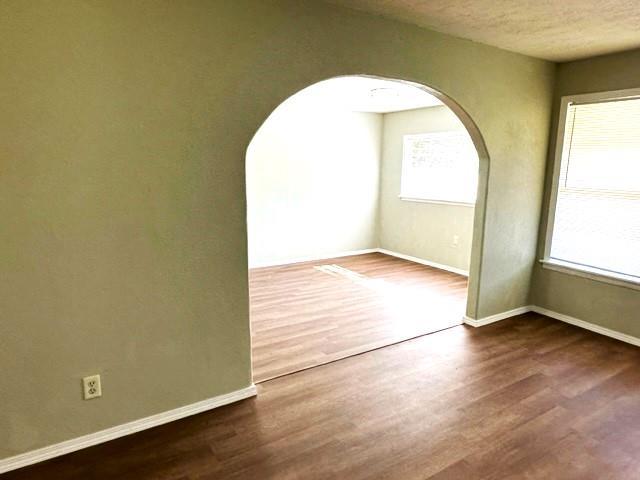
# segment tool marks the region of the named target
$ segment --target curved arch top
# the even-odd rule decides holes
[[[466,314],[471,317],[475,317],[478,307],[479,292],[481,271],[481,255],[484,236],[485,214],[488,182],[489,164],[489,156],[483,136],[476,123],[471,116],[461,105],[452,98],[435,88],[414,81],[371,74],[343,74],[321,79],[293,92],[282,101],[280,105],[304,90],[319,83],[336,78],[362,77],[397,82],[405,84],[421,90],[435,97],[451,110],[461,122],[467,131],[476,149],[479,164],[478,181],[471,253]],[[275,108],[264,120],[261,125],[265,123],[275,110]]]

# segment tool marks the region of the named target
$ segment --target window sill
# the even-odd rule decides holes
[[[601,282],[632,289],[640,290],[640,278],[629,275],[621,274],[569,262],[553,259],[542,259],[540,262],[543,268],[585,278]]]
[[[435,200],[418,198],[410,197],[399,195],[398,199],[405,201],[420,203],[425,203],[443,205],[445,205],[471,207],[471,208],[475,207],[475,203],[460,202],[440,200]]]

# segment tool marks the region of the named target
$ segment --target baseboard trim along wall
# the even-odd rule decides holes
[[[514,309],[496,314],[486,317],[478,319],[474,319],[465,315],[463,318],[464,323],[471,326],[476,327],[480,327],[503,320],[508,318],[526,313],[532,311],[531,306],[525,306]]]
[[[518,315],[529,312],[533,312],[564,322],[587,330],[613,338],[620,341],[640,347],[640,338],[626,334],[560,313],[535,305],[530,305],[515,309],[479,319],[473,319],[466,316],[462,317],[465,324],[475,327],[479,327],[503,320]]]
[[[384,254],[392,256],[417,263],[443,270],[458,274],[464,276],[469,277],[469,271],[431,261],[408,255],[381,248],[378,248],[374,251]]]
[[[271,267],[307,262],[331,259],[332,258],[337,258],[378,252],[379,248],[368,248],[370,249],[365,249],[341,252],[318,256],[301,257],[285,260],[274,262],[259,262],[255,264],[250,264],[249,269]]]
[[[239,401],[257,395],[257,390],[253,384],[245,388],[161,413],[72,439],[56,444],[0,460],[0,474],[99,444],[187,417],[193,415]]]
[[[531,311],[571,324],[575,326],[589,330],[636,346],[640,346],[640,338],[629,335],[588,322],[538,306],[534,305],[531,307]]]
[[[468,277],[469,271],[412,256],[381,248],[371,248],[359,250],[346,251],[319,256],[302,257],[275,262],[268,262],[253,264],[249,265],[249,269],[280,266],[285,265],[308,262],[326,260],[328,259],[359,255],[370,253],[380,253],[410,261],[435,268],[447,271]]]

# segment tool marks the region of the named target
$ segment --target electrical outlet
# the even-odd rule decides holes
[[[101,397],[102,393],[101,388],[101,384],[100,375],[93,375],[82,378],[84,397],[85,400]]]
[[[452,240],[452,247],[457,247],[459,244],[459,235],[453,235]]]

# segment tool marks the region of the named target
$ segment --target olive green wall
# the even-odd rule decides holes
[[[248,386],[250,374],[244,160],[246,148],[260,124],[281,101],[308,84],[337,75],[362,73],[417,81],[441,90],[465,109],[481,131],[491,162],[480,165],[488,180],[488,193],[476,218],[484,221],[475,230],[469,313],[483,317],[527,304],[539,219],[554,70],[553,64],[315,1],[215,0],[206,1],[142,0],[6,0],[0,3],[0,94],[2,137],[0,156],[0,366],[0,433],[0,458],[22,452]],[[81,401],[80,377],[94,373],[103,375],[103,398]]]
[[[538,264],[535,269],[531,298],[533,304],[614,330],[640,338],[640,291],[545,269]],[[552,171],[554,159],[560,97],[569,95],[634,88],[640,87],[640,50],[598,57],[590,59],[560,64],[557,70],[557,81],[555,94],[545,192],[543,214],[541,223],[538,255],[541,259],[543,255]]]
[[[463,270],[469,270],[474,216],[474,206],[468,206],[426,202],[405,201],[399,198],[402,169],[403,143],[403,135],[459,130],[466,131],[464,126],[448,107],[444,106],[432,107],[385,114],[383,119],[380,190],[379,201],[379,247]],[[453,235],[458,235],[458,245],[453,245]]]

